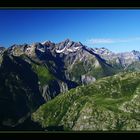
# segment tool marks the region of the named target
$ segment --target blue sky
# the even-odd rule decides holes
[[[130,51],[135,49],[140,51],[140,10],[97,10],[92,10],[0,10],[0,46],[8,47],[14,44],[19,44],[28,43],[30,44],[34,42],[42,42],[48,40],[50,40],[56,43],[64,40],[68,38],[74,41],[79,41],[86,45],[90,47],[105,47],[115,52],[119,52]]]

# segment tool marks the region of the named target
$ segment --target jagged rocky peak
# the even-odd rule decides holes
[[[0,46],[0,50],[4,50],[5,48],[2,46]]]
[[[135,50],[132,50],[131,54],[132,53],[134,55],[140,56],[140,52]]]
[[[4,47],[0,46],[0,67],[3,60],[2,55],[3,57],[3,54],[6,49]]]
[[[75,52],[83,48],[85,46],[80,42],[76,42],[69,40],[71,39],[68,39],[64,40],[64,41],[57,44],[56,45],[56,53],[63,53],[67,54],[70,53]]]
[[[45,41],[41,44],[48,47],[55,45],[55,43],[54,43],[49,40],[47,41]]]
[[[68,38],[63,41],[63,42],[68,44],[69,42],[73,42]]]
[[[8,49],[8,53],[16,56],[19,56],[24,53],[29,56],[35,56],[35,50],[37,50],[41,52],[46,52],[48,50],[52,51],[50,52],[58,53],[62,53],[67,54],[75,52],[85,47],[81,42],[75,42],[69,39],[67,39],[59,43],[54,43],[50,41],[44,41],[43,43],[37,42],[34,43],[29,45],[30,44],[21,44],[23,45],[14,44],[10,47]]]
[[[56,43],[56,47],[58,50],[62,50],[62,49],[71,47],[71,45],[75,42],[71,41],[69,40],[71,39],[67,39],[63,41],[57,44]]]
[[[140,60],[140,52],[135,50],[132,50],[130,53],[132,54],[133,58],[137,59],[135,60]]]
[[[33,49],[40,50],[38,51],[45,52],[45,47],[42,43],[38,42],[37,42],[32,45]]]
[[[8,54],[13,54],[11,55],[19,56],[24,53],[23,45],[13,44],[12,46],[7,49]]]
[[[24,44],[24,50],[25,54],[27,54],[29,56],[35,56],[35,50],[38,50],[42,52],[45,52],[45,46],[41,43],[39,42],[35,42],[37,43],[34,43],[30,45],[26,44],[25,46]],[[23,47],[22,46],[22,48],[23,48]]]
[[[139,60],[140,56],[140,52],[134,50],[130,52],[119,53],[119,54],[121,58],[122,59],[129,60],[131,62],[132,61]]]
[[[51,50],[51,51],[55,49],[55,43],[54,43],[50,41],[45,41],[41,44],[44,46],[45,52],[47,50]]]
[[[102,55],[108,55],[112,54],[112,52],[106,48],[104,47],[100,47],[102,48],[94,48],[91,50],[95,53]]]
[[[10,47],[8,48],[8,52],[12,52],[11,53],[15,51],[16,50],[20,50],[24,52],[25,52],[25,51],[29,46],[29,45],[25,43],[21,45],[17,44],[14,44]]]
[[[39,42],[36,42],[32,44],[33,45],[31,46],[36,48],[38,46],[43,45]]]
[[[65,46],[70,47],[75,47],[82,46],[80,47],[85,46],[80,42],[75,42],[69,39],[67,39],[61,43],[63,44],[64,42]]]
[[[1,53],[6,49],[4,47],[0,46],[0,53]]]

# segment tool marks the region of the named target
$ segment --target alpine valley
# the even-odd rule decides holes
[[[130,131],[140,131],[140,52],[135,50],[129,52],[115,53],[105,48],[90,48],[84,45],[80,42],[75,42],[68,39],[59,43],[55,43],[48,41],[42,43],[38,43],[18,45],[14,45],[8,48],[0,47],[0,130],[31,130],[54,131]]]

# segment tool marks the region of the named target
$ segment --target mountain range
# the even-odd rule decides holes
[[[22,130],[34,129],[36,124],[36,129],[57,130],[110,130],[140,130],[140,122],[138,117],[140,112],[139,95],[140,54],[140,52],[135,50],[129,52],[115,53],[105,48],[90,48],[84,45],[80,42],[75,42],[67,39],[59,43],[54,43],[50,41],[46,41],[42,43],[38,43],[18,45],[15,44],[8,48],[0,47],[0,111],[0,130],[18,130],[20,126]]]

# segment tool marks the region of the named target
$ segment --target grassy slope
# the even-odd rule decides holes
[[[32,58],[30,58],[24,54],[23,53],[20,57],[25,60],[29,62],[31,64],[33,71],[37,74],[39,81],[41,85],[42,86],[49,83],[56,78],[51,73],[47,67],[36,60],[36,62],[32,60],[30,59]]]
[[[46,67],[38,64],[33,63],[35,64],[32,64],[32,67],[35,72],[38,76],[40,83],[42,86],[50,82],[54,79],[56,78],[49,72],[49,71]]]
[[[140,122],[139,118],[140,112],[140,105],[139,100],[140,96],[139,92],[140,86],[140,73],[125,73],[103,78],[98,80],[93,84],[86,86],[81,86],[76,88],[69,91],[65,94],[60,95],[51,101],[43,105],[32,115],[32,119],[40,123],[43,127],[58,126],[63,126],[63,130],[140,130]]]

